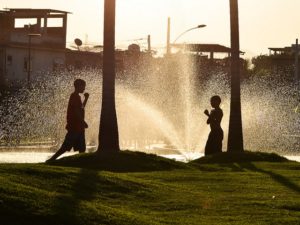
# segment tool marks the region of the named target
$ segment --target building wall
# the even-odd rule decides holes
[[[4,55],[5,57],[4,49],[0,48],[0,88],[4,86],[5,86],[5,80],[4,76],[5,68],[5,59]]]
[[[6,68],[5,79],[7,84],[12,84],[21,82],[27,82],[28,72],[27,67],[28,69],[27,59],[28,61],[28,49],[24,48],[12,47],[8,47],[6,50]],[[31,70],[30,75],[32,79],[39,73],[45,71],[52,71],[56,69],[59,63],[64,66],[65,62],[65,51],[55,51],[33,48],[31,50]]]
[[[22,85],[23,81],[27,85],[29,63],[30,61],[30,78],[34,79],[35,76],[43,71],[51,71],[65,67],[66,56],[65,55],[67,19],[67,12],[57,10],[41,9],[24,9],[20,8],[18,9],[6,9],[0,11],[0,87],[3,83],[7,86],[17,86]],[[27,19],[35,19],[35,24],[29,24]],[[54,24],[50,22],[58,19],[60,23]],[[28,58],[29,48],[30,43],[31,55],[30,59]]]
[[[95,68],[102,68],[102,58],[103,58],[102,54],[93,52],[68,50],[66,52],[66,65],[68,69],[76,69]]]

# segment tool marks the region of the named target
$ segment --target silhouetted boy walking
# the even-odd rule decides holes
[[[89,93],[84,93],[85,100],[82,102],[79,94],[84,92],[86,86],[86,82],[81,79],[76,79],[74,82],[74,86],[75,90],[70,96],[67,111],[67,123],[66,128],[68,132],[67,133],[64,141],[62,145],[58,151],[47,161],[52,161],[56,159],[61,155],[67,151],[70,151],[73,147],[74,151],[79,151],[79,153],[83,153],[86,149],[85,136],[85,130],[88,126],[84,119],[84,109],[86,104],[89,97]]]
[[[220,96],[216,95],[211,98],[211,105],[214,109],[209,113],[209,111],[205,109],[204,113],[208,116],[207,124],[209,124],[211,129],[205,148],[205,155],[209,155],[219,153],[223,152],[222,151],[222,150],[223,131],[220,124],[223,116],[223,112],[221,108],[220,107],[221,100]]]

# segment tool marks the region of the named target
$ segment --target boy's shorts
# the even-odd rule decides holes
[[[61,149],[65,150],[66,151],[70,151],[73,147],[74,151],[78,151],[81,153],[85,152],[86,150],[85,136],[85,132],[76,132],[68,131],[65,137],[65,139],[62,145]]]

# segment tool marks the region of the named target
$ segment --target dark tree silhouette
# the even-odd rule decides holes
[[[98,152],[114,153],[120,150],[119,145],[119,139],[117,118],[115,104],[115,79],[116,75],[115,68],[115,4],[116,0],[104,0],[104,39],[103,62],[103,81],[102,102],[101,115],[100,119],[99,140]]]
[[[231,92],[230,115],[229,127],[228,142],[228,152],[244,152],[243,143],[242,120],[241,109],[241,105],[240,82],[240,63],[239,56],[240,52],[239,47],[239,29],[238,6],[238,0],[230,0],[230,13],[231,35]]]

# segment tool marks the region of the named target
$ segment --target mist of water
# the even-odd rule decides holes
[[[166,149],[176,149],[184,154],[203,152],[205,144],[209,131],[203,111],[210,108],[210,97],[217,94],[221,96],[224,115],[222,125],[225,135],[222,148],[226,150],[228,130],[230,89],[228,75],[224,70],[212,70],[208,72],[207,67],[197,71],[198,64],[194,64],[192,60],[186,56],[181,55],[165,59],[154,59],[118,73],[116,85],[116,100],[121,148],[147,151],[157,144]],[[72,92],[74,79],[81,78],[87,81],[86,91],[90,93],[90,97],[86,110],[86,117],[89,127],[86,132],[87,144],[93,146],[97,146],[101,102],[102,74],[100,69],[86,69],[79,71],[62,71],[58,73],[40,73],[32,82],[32,88],[28,89],[24,87],[13,93],[1,97],[0,122],[0,144],[13,146],[24,145],[48,144],[58,147],[65,135],[66,110],[69,96]],[[258,151],[294,151],[299,148],[299,112],[295,109],[299,103],[299,98],[296,86],[290,82],[277,82],[270,77],[254,76],[242,81],[242,105],[244,140],[246,149]]]

